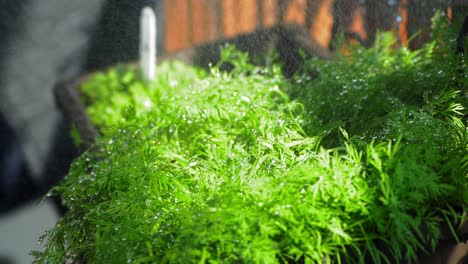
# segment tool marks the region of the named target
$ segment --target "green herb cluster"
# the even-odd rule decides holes
[[[45,237],[45,250],[35,254],[38,263],[65,263],[67,259],[83,258],[89,263],[291,263],[304,261],[308,263],[360,263],[369,259],[374,263],[415,262],[418,252],[433,249],[441,237],[440,226],[449,223],[454,232],[468,206],[467,151],[467,132],[464,121],[464,107],[466,103],[466,62],[436,40],[421,50],[391,49],[392,38],[384,33],[372,49],[357,48],[351,56],[328,62],[313,60],[307,61],[304,69],[291,80],[284,80],[279,66],[255,67],[249,64],[247,56],[229,49],[225,50],[222,63],[229,62],[234,68],[227,74],[214,66],[209,73],[175,62],[160,64],[155,82],[148,83],[140,79],[135,71],[123,68],[96,75],[82,87],[90,116],[102,133],[96,144],[98,151],[86,153],[76,160],[65,180],[52,191],[61,195],[69,211]]]

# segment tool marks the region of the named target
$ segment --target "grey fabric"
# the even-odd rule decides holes
[[[47,156],[50,150],[54,130],[60,117],[55,107],[52,91],[54,85],[57,80],[78,75],[81,70],[90,36],[90,31],[95,24],[104,0],[31,0],[23,4],[22,11],[17,20],[18,25],[6,44],[3,44],[4,54],[1,64],[0,111],[2,111],[17,134],[21,143],[32,175],[37,178],[42,170]]]

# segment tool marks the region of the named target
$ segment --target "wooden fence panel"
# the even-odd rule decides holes
[[[263,14],[262,23],[264,27],[269,27],[274,25],[277,21],[276,12],[277,0],[261,0],[259,1],[263,1]]]
[[[222,26],[220,22],[221,20],[221,15],[222,15],[220,11],[221,7],[219,6],[221,5],[219,0],[204,0],[206,11],[204,15],[205,15],[205,22],[206,37],[205,42],[213,41],[221,37],[221,34]]]
[[[287,22],[293,23],[304,24],[305,20],[306,0],[289,0],[289,1],[286,7],[284,21]]]
[[[232,37],[242,33],[251,32],[260,27],[271,27],[278,23],[298,23],[307,27],[311,35],[320,45],[327,47],[332,39],[334,34],[341,31],[352,32],[368,44],[372,42],[378,30],[393,30],[400,39],[400,43],[405,44],[410,36],[420,30],[425,30],[412,43],[412,48],[420,47],[428,37],[430,18],[434,12],[434,8],[443,8],[449,12],[449,16],[460,16],[460,12],[465,12],[468,4],[465,0],[452,0],[452,8],[435,1],[404,0],[396,1],[327,0],[164,0],[165,23],[165,50],[169,52],[186,48],[225,37]]]
[[[318,10],[311,10],[316,14],[306,14],[314,17],[311,23],[309,30],[312,36],[318,43],[324,47],[328,47],[330,42],[332,38],[333,16],[332,12],[333,6],[333,0],[323,0],[316,8]]]
[[[205,15],[207,11],[205,4],[203,0],[190,0],[190,7],[191,9],[189,14],[191,30],[191,34],[190,38],[191,44],[199,44],[205,42],[207,38],[207,34],[206,29],[207,24],[205,20]]]
[[[165,38],[164,36],[165,44],[165,50],[170,52],[173,51],[190,47],[191,46],[190,37],[190,28],[191,22],[189,19],[189,6],[187,0],[167,0],[164,2],[165,18]]]
[[[258,10],[257,1],[255,0],[238,0],[237,3],[238,3],[238,7],[237,7],[239,11],[237,12],[238,26],[239,27],[238,32],[243,33],[250,32],[255,30],[257,26],[257,20]]]
[[[236,3],[238,3],[238,0],[223,0],[221,1],[221,5],[222,11],[221,9],[222,19],[222,32],[223,36],[227,37],[231,37],[236,35],[239,33],[238,22],[239,24],[238,15],[239,11],[236,7]]]

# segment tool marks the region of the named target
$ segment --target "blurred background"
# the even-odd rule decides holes
[[[65,209],[60,204],[60,200],[52,197],[39,202],[49,189],[60,181],[66,173],[71,160],[77,155],[69,136],[69,125],[57,109],[53,97],[53,87],[58,81],[68,79],[118,63],[136,60],[138,55],[139,15],[144,5],[153,7],[158,18],[157,29],[158,34],[157,49],[159,55],[170,54],[195,46],[249,34],[253,36],[260,30],[270,28],[280,24],[298,24],[310,34],[311,40],[324,49],[333,49],[333,41],[343,34],[350,40],[367,46],[372,44],[377,31],[392,31],[397,38],[400,45],[408,45],[412,50],[422,46],[430,36],[431,18],[436,10],[442,10],[449,21],[462,18],[468,11],[468,0],[229,0],[39,0],[0,0],[0,236],[0,263],[31,263],[33,259],[28,255],[30,251],[39,249],[38,238],[45,230],[52,227]],[[417,34],[409,44],[409,38]]]
[[[372,43],[377,31],[394,31],[401,44],[406,44],[409,37],[420,31],[420,33],[411,43],[412,48],[417,48],[427,40],[430,30],[431,18],[437,9],[444,11],[449,19],[459,16],[464,16],[467,10],[468,0],[383,0],[379,1],[361,0],[216,0],[165,0],[163,5],[165,17],[164,36],[164,50],[169,52],[222,38],[235,36],[240,34],[254,31],[259,28],[270,27],[280,23],[296,23],[304,26],[315,40],[323,46],[328,47],[333,39],[341,32],[353,33],[368,44]]]

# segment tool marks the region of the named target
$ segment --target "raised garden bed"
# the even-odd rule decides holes
[[[74,138],[94,147],[74,162],[64,182],[51,192],[61,195],[69,211],[53,230],[47,233],[45,251],[36,255],[39,263],[63,263],[81,256],[88,263],[252,263],[408,263],[427,263],[424,259],[444,238],[455,242],[455,234],[465,236],[462,224],[468,204],[467,155],[468,136],[465,122],[467,62],[445,42],[455,34],[440,25],[434,31],[434,41],[421,50],[393,49],[392,35],[382,34],[372,49],[354,47],[351,55],[331,61],[307,59],[292,78],[285,79],[278,64],[261,67],[250,64],[246,55],[229,48],[225,50],[221,60],[231,65],[229,74],[214,66],[209,72],[175,62],[160,64],[155,82],[146,82],[138,78],[138,73],[125,67],[113,69],[71,84],[71,90],[79,88],[82,95],[79,101],[72,95],[62,106],[78,105],[72,111],[87,111],[89,118],[74,119],[81,135]]]

